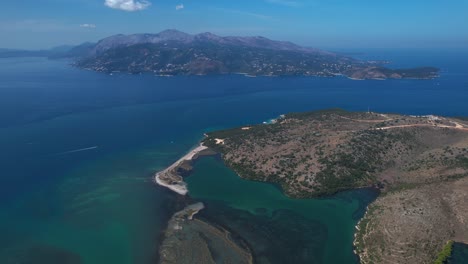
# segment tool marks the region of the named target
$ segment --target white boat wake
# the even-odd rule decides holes
[[[73,153],[86,151],[93,150],[98,148],[98,146],[92,146],[94,147],[90,147],[78,149],[67,151],[55,154],[56,155],[62,155],[71,154]]]

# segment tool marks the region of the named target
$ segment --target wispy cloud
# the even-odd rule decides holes
[[[84,24],[80,24],[79,27],[84,28],[86,28],[93,29],[97,27],[95,24],[90,24],[86,23]]]
[[[135,11],[140,11],[148,8],[151,4],[149,1],[143,0],[105,0],[105,5],[111,8],[116,9],[132,12]]]
[[[180,5],[176,5],[175,9],[178,11],[179,10],[184,9],[184,5],[182,4],[178,4]]]
[[[270,3],[282,5],[292,7],[296,7],[300,6],[300,3],[296,1],[290,0],[265,0],[265,1]]]

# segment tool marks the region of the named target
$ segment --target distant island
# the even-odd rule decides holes
[[[271,40],[261,36],[251,37],[223,37],[210,33],[204,33],[193,35],[175,30],[168,30],[155,34],[117,35],[102,39],[96,43],[87,43],[74,47],[61,47],[46,51],[0,50],[0,57],[31,56],[46,56],[52,58],[71,58],[75,60],[74,65],[79,68],[108,73],[120,72],[136,74],[141,73],[149,73],[166,76],[183,75],[241,74],[251,76],[313,76],[326,77],[343,76],[353,79],[402,79],[406,78],[417,79],[430,79],[438,77],[439,69],[432,67],[421,67],[405,69],[392,69],[384,66],[385,62],[373,61],[363,61],[347,56],[322,50],[304,47],[288,42]]]
[[[224,162],[242,178],[275,183],[281,186],[287,196],[297,198],[305,198],[331,194],[344,190],[372,186],[381,190],[381,196],[370,205],[365,216],[357,225],[354,245],[362,263],[431,263],[437,258],[443,258],[451,248],[453,242],[468,243],[468,195],[468,121],[460,119],[434,116],[411,116],[365,112],[349,112],[337,109],[303,113],[292,113],[281,116],[269,123],[245,126],[226,130],[209,132],[200,146],[165,171],[157,174],[163,185],[185,195],[187,190],[179,187],[184,186],[182,174],[191,169],[190,160],[214,151],[221,154]]]
[[[390,78],[399,79],[403,78],[430,79],[438,76],[438,68],[424,67],[409,69],[393,69],[385,68],[377,62],[368,62],[337,54],[316,49],[302,47],[289,42],[275,41],[262,37],[222,37],[209,33],[204,33],[193,35],[174,30],[167,30],[157,34],[116,35],[106,38],[93,45],[87,47],[87,51],[82,58],[77,61],[76,66],[81,68],[108,73],[115,72],[144,73],[153,73],[159,75],[198,75],[221,74],[242,74],[252,76],[319,76],[323,77],[344,76],[354,79],[386,79]]]

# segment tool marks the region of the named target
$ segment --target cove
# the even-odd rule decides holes
[[[352,245],[355,226],[364,213],[366,206],[376,198],[378,194],[376,190],[370,189],[362,189],[343,192],[327,198],[305,199],[293,199],[284,195],[278,187],[272,184],[245,180],[239,177],[231,170],[224,165],[220,158],[212,157],[203,157],[195,163],[193,173],[185,180],[188,184],[190,197],[205,203],[206,209],[200,213],[200,217],[223,226],[246,241],[253,251],[256,261],[260,263],[358,263],[357,257],[354,255]]]

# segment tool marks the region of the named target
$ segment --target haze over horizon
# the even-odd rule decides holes
[[[468,46],[468,35],[461,30],[468,28],[466,16],[468,9],[468,2],[460,0],[450,1],[407,1],[399,0],[388,2],[364,0],[358,4],[342,0],[323,1],[315,0],[289,0],[217,1],[201,0],[197,1],[137,0],[46,0],[39,2],[26,0],[4,3],[0,12],[0,48],[41,49],[65,44],[74,45],[89,41],[93,42],[113,34],[156,33],[166,29],[175,29],[193,34],[204,32],[210,32],[223,36],[231,35],[242,36],[262,36],[277,40],[287,40],[301,45],[327,49],[348,48],[461,48]]]

